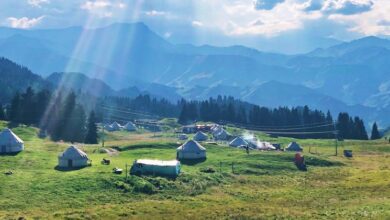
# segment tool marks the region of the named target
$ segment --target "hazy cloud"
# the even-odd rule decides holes
[[[363,2],[345,1],[344,2],[340,7],[331,8],[330,10],[335,13],[341,14],[348,15],[356,14],[364,12],[371,10],[373,3],[372,1]]]
[[[28,4],[33,6],[36,7],[41,7],[42,4],[46,4],[50,3],[50,0],[27,0],[27,2]]]
[[[37,25],[41,22],[44,17],[45,16],[39,16],[41,17],[33,18],[29,19],[28,17],[17,18],[13,17],[9,17],[8,16],[7,21],[11,27],[15,28],[26,29],[31,28]]]
[[[257,10],[269,10],[273,9],[276,5],[285,1],[286,0],[255,0],[254,3],[254,8]]]

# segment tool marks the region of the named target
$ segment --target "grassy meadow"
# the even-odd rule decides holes
[[[296,140],[303,146],[308,172],[299,171],[293,163],[294,153],[251,151],[248,156],[243,150],[228,147],[225,142],[218,145],[204,144],[207,149],[207,161],[195,164],[182,164],[182,172],[176,180],[157,177],[139,177],[112,174],[113,167],[125,168],[126,163],[131,165],[134,160],[139,158],[160,159],[174,159],[179,145],[176,135],[167,131],[158,133],[140,132],[130,133],[122,131],[107,134],[105,147],[117,149],[118,153],[111,155],[100,153],[101,145],[78,145],[89,155],[93,166],[71,171],[59,171],[55,169],[59,155],[70,143],[57,143],[37,137],[38,130],[32,127],[20,126],[11,130],[25,141],[25,151],[15,155],[0,155],[0,219],[17,219],[21,217],[28,219],[212,219],[381,219],[390,219],[390,145],[385,140],[369,141],[347,141],[339,142],[339,155],[335,156],[334,140]],[[255,133],[260,139],[280,143],[285,147],[292,138],[272,138],[263,134]],[[342,156],[342,149],[352,149],[355,157],[349,159]],[[103,157],[112,161],[109,166],[100,164]],[[12,170],[14,175],[3,175],[7,170]],[[6,122],[0,122],[0,128],[7,126]],[[235,129],[236,134],[242,130]]]

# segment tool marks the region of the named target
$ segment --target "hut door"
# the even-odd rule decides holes
[[[68,160],[68,167],[73,167],[73,161],[72,160]]]
[[[0,152],[2,153],[6,153],[6,146],[4,144],[2,147],[1,145],[1,149]]]

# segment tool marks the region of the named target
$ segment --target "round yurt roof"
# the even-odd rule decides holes
[[[291,142],[287,147],[286,149],[289,150],[302,150],[302,147],[296,142]]]
[[[207,139],[208,138],[207,134],[204,133],[200,131],[198,131],[194,136],[194,138],[193,136],[194,140],[198,140]]]
[[[202,146],[197,142],[193,140],[190,140],[188,141],[184,144],[176,149],[179,151],[188,152],[192,152],[207,151],[205,150],[207,149]]]
[[[121,127],[121,125],[117,122],[116,121],[112,123],[111,126],[112,127],[116,129]]]
[[[3,143],[22,144],[24,143],[23,140],[22,140],[8,128],[6,128],[1,132],[0,133],[0,143]]]
[[[248,145],[248,141],[247,143],[243,138],[239,137],[236,137],[235,139],[231,141],[229,145],[231,146],[235,146]]]
[[[136,129],[136,127],[134,123],[130,122],[128,122],[125,126],[126,129]]]
[[[88,157],[86,153],[81,150],[77,147],[72,145],[73,146],[68,147],[63,153],[59,155],[60,158],[65,159],[88,159]]]

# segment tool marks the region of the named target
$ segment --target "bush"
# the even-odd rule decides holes
[[[212,167],[203,167],[205,168],[200,168],[200,171],[206,173],[214,173],[217,171]]]
[[[156,193],[157,189],[156,188],[153,184],[141,177],[135,176],[130,176],[130,178],[126,182],[133,186],[133,191],[147,194],[151,194]]]

